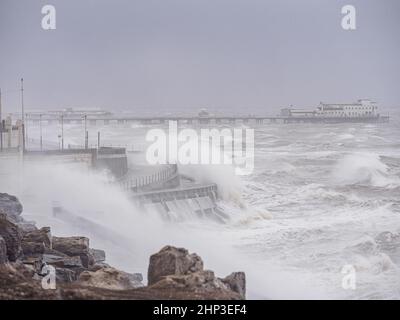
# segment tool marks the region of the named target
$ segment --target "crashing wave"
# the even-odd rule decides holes
[[[378,187],[394,188],[400,186],[400,179],[396,176],[390,174],[388,166],[382,162],[379,156],[375,154],[365,153],[358,154],[354,154],[348,155],[339,160],[332,173],[332,177],[335,182],[340,184],[351,185],[355,184],[368,185]]]

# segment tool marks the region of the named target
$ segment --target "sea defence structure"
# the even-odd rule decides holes
[[[93,166],[98,169],[106,169],[110,171],[115,177],[120,178],[124,176],[128,171],[128,163],[127,159],[126,150],[122,148],[101,147],[97,149],[97,152],[93,158]]]
[[[138,193],[133,195],[133,199],[137,201],[142,207],[149,211],[157,212],[160,215],[168,220],[178,220],[191,215],[202,217],[216,218],[219,220],[225,217],[224,213],[219,210],[217,206],[218,192],[217,184],[199,185],[193,184],[195,185],[155,191]]]
[[[116,148],[100,147],[102,148],[74,149],[52,150],[35,151],[29,150],[25,150],[22,156],[20,152],[15,152],[15,149],[8,150],[0,153],[0,162],[2,158],[15,159],[20,158],[27,162],[42,161],[57,163],[83,163],[89,168],[94,168],[100,170],[108,170],[112,175],[118,179],[124,176],[128,169],[126,150],[122,148]]]
[[[140,207],[147,211],[157,212],[160,215],[168,220],[172,220],[186,217],[191,214],[202,217],[223,218],[224,214],[217,208],[218,192],[217,184],[198,184],[194,182],[188,183],[182,183],[177,164],[163,165],[160,169],[147,175],[137,176],[129,176],[129,174],[118,181],[122,188],[128,192],[132,200]]]
[[[44,161],[52,163],[81,163],[89,169],[106,170],[110,173],[109,183],[118,186],[127,193],[132,200],[145,211],[156,212],[166,219],[173,220],[179,217],[184,218],[191,214],[199,216],[209,216],[220,219],[223,214],[217,209],[218,190],[216,184],[201,185],[184,177],[186,183],[182,184],[177,164],[171,164],[155,166],[143,166],[136,168],[129,168],[126,151],[124,148],[99,147],[101,148],[76,148],[53,150],[26,150],[22,153],[14,149],[0,152],[0,162],[7,161],[14,163],[19,160],[42,163]]]

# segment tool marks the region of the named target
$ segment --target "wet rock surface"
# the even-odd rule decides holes
[[[49,227],[44,227],[40,229],[28,230],[29,231],[24,230],[24,235],[22,241],[25,242],[37,243],[41,243],[43,244],[45,248],[52,249],[52,238],[51,231]]]
[[[213,271],[205,270],[201,257],[194,253],[189,253],[186,249],[167,246],[151,256],[148,271],[148,286],[143,286],[143,275],[136,273],[128,273],[114,268],[106,263],[106,253],[102,250],[90,248],[90,242],[88,238],[80,236],[62,237],[53,237],[49,227],[38,229],[34,223],[25,221],[21,216],[22,206],[15,197],[0,193],[0,299],[225,299],[245,299],[245,275],[241,272],[234,273],[222,279],[216,277]],[[44,288],[41,283],[49,277],[48,270],[55,270],[55,289]]]
[[[23,206],[15,196],[7,194],[8,193],[0,193],[0,213],[2,213],[6,214],[8,219],[13,222],[16,223],[21,221],[22,219],[20,216],[23,210]]]
[[[75,237],[53,237],[52,242],[52,250],[58,251],[71,257],[78,256],[81,258],[82,264],[85,268],[87,268],[92,265],[93,265],[95,261],[94,258],[90,252],[89,243],[89,239],[85,237],[79,237],[73,236]]]
[[[245,299],[245,274],[242,272],[235,272],[223,279],[217,278],[212,270],[204,270],[203,261],[198,255],[194,253],[190,254],[185,248],[177,248],[170,246],[166,246],[157,253],[151,256],[148,273],[148,283],[150,288],[162,290],[180,290],[206,293],[207,292],[218,292],[226,296],[230,296],[236,299]]]
[[[39,281],[34,280],[34,272],[21,263],[8,263],[0,265],[0,299],[7,300],[34,299],[36,300],[41,299],[57,299],[57,293],[53,290],[43,290]]]
[[[0,213],[0,236],[4,239],[7,250],[7,254],[8,260],[12,262],[17,260],[22,254],[22,249],[21,245],[22,237],[22,230],[18,226],[18,225],[14,223],[7,219],[7,215],[3,213]]]
[[[105,267],[95,271],[85,271],[81,273],[79,279],[80,285],[82,285],[100,288],[115,290],[127,290],[137,288],[143,286],[142,282],[142,278],[116,269],[111,267]]]
[[[226,277],[220,280],[225,284],[233,291],[239,294],[241,298],[245,299],[246,293],[246,282],[245,273],[243,272],[233,272],[233,273]]]
[[[8,260],[7,255],[7,250],[6,243],[2,236],[0,236],[0,264],[4,264]]]
[[[106,259],[106,255],[104,250],[102,250],[90,248],[89,251],[90,255],[93,257],[94,263],[100,263],[105,261]]]
[[[196,254],[189,254],[187,250],[183,248],[177,248],[170,246],[166,246],[157,253],[153,254],[150,258],[150,262],[148,272],[148,284],[151,285],[161,280],[164,276],[173,275],[183,275],[194,272],[203,270],[203,262],[201,258]]]

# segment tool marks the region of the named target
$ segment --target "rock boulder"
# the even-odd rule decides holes
[[[104,250],[96,249],[89,248],[89,252],[93,258],[95,264],[96,263],[100,263],[105,261],[106,259],[106,254]]]
[[[22,241],[21,245],[22,249],[24,255],[27,256],[37,255],[44,254],[45,250],[45,247],[43,243],[31,242]]]
[[[142,278],[135,275],[124,272],[111,267],[106,267],[98,270],[94,272],[89,271],[85,271],[80,274],[79,279],[79,285],[106,289],[113,290],[126,290],[138,288],[144,286],[140,281]]]
[[[22,240],[22,232],[20,228],[15,224],[7,219],[7,215],[3,214],[0,214],[0,235],[4,240],[6,245],[7,251],[7,256],[9,261],[16,261],[22,254],[21,242]]]
[[[51,231],[50,227],[42,227],[44,228],[34,230],[26,231],[24,232],[23,241],[24,242],[26,242],[43,243],[46,249],[47,248],[52,249],[52,240]]]
[[[230,290],[230,288],[214,275],[214,272],[209,270],[200,271],[183,275],[169,275],[164,277],[159,281],[152,285],[151,284],[151,288],[164,289],[182,289],[194,291],[202,290],[207,291],[211,291],[219,289],[224,290]]]
[[[244,272],[235,272],[223,279],[217,278],[213,271],[203,269],[203,263],[201,258],[196,254],[191,254],[185,249],[166,246],[157,253],[151,256],[148,273],[148,285],[150,290],[160,290],[170,295],[176,295],[178,291],[185,292],[190,292],[208,297],[236,299],[245,299],[245,293],[246,289],[245,276]]]
[[[1,212],[7,215],[7,218],[11,221],[15,223],[20,221],[23,219],[20,216],[23,210],[22,204],[19,201],[15,196],[10,195],[6,193],[0,193],[0,212]]]
[[[47,253],[43,255],[43,262],[56,268],[56,276],[58,281],[63,282],[71,282],[77,280],[80,273],[88,269],[83,267],[80,255],[71,257],[61,253],[57,253],[53,251],[52,255]]]
[[[171,246],[164,246],[158,253],[154,254],[150,257],[150,261],[148,271],[148,285],[151,285],[159,281],[164,277],[170,275],[185,275],[191,273],[197,272],[203,270],[203,262],[201,258],[195,253],[189,254],[187,250],[183,248],[178,248]]]
[[[3,264],[8,261],[7,254],[7,250],[6,243],[2,236],[0,236],[0,265]]]
[[[21,244],[24,255],[33,255],[44,254],[47,249],[52,249],[52,239],[50,229],[48,226],[43,228],[24,232]]]
[[[53,249],[67,255],[71,257],[78,256],[81,258],[82,263],[83,267],[88,268],[94,264],[94,259],[89,249],[89,239],[85,237],[52,237],[52,245]]]
[[[59,282],[66,283],[70,283],[76,281],[78,277],[77,278],[77,273],[73,270],[66,268],[60,268],[56,267],[56,280]]]
[[[245,299],[246,291],[246,282],[245,273],[243,272],[233,272],[233,273],[226,277],[220,280],[225,284],[233,291],[237,293],[241,296],[242,299]]]

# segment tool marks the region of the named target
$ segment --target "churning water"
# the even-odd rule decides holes
[[[206,266],[222,277],[232,271],[245,270],[248,280],[248,298],[305,298],[400,299],[400,125],[399,118],[393,118],[389,124],[269,124],[255,127],[255,169],[252,175],[241,177],[234,176],[232,168],[196,167],[179,169],[191,173],[201,182],[217,182],[224,199],[218,204],[229,216],[225,223],[191,217],[169,224],[153,214],[146,214],[135,208],[124,193],[116,187],[104,184],[102,175],[90,173],[80,168],[43,164],[25,165],[23,176],[24,183],[14,190],[7,183],[8,191],[20,196],[25,206],[25,215],[42,224],[52,225],[54,234],[86,233],[91,238],[92,246],[107,249],[109,263],[130,271],[146,273],[148,257],[166,244],[183,246],[203,257]],[[103,144],[126,145],[143,148],[146,127],[128,125],[91,128],[91,137],[101,130]],[[51,218],[51,207],[54,200],[75,215],[87,219],[90,223],[69,223]],[[342,288],[342,268],[346,265],[353,265],[356,271],[356,290]],[[66,143],[81,144],[83,129],[72,125],[66,128]],[[57,136],[57,127],[44,129],[48,139]],[[134,155],[130,163],[143,163],[143,159]],[[30,128],[30,136],[38,136],[38,128]]]

